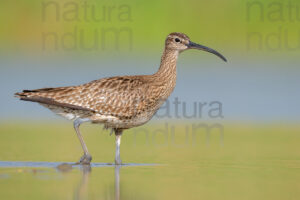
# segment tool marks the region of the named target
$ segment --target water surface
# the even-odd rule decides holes
[[[46,125],[40,124],[22,125],[13,124],[0,126],[1,139],[0,146],[0,199],[54,199],[59,200],[84,199],[145,200],[149,199],[153,200],[210,199],[240,200],[249,199],[264,200],[268,199],[277,200],[293,200],[299,199],[300,193],[300,126],[290,124],[271,124],[267,125],[251,124],[224,124],[224,138],[214,131],[210,135],[200,130],[195,137],[184,133],[184,124],[177,124],[176,131],[174,138],[168,133],[149,133],[147,137],[143,132],[137,135],[129,131],[123,135],[121,149],[121,157],[125,165],[117,166],[111,164],[114,157],[114,137],[99,133],[99,127],[83,125],[82,131],[93,158],[91,167],[74,166],[70,165],[80,158],[82,151],[80,145],[72,128],[61,124]],[[150,124],[145,126],[152,130],[159,130],[164,126]]]

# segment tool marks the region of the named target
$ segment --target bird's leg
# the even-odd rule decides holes
[[[90,164],[90,163],[92,159],[92,158],[88,151],[87,147],[79,130],[79,128],[80,124],[87,121],[88,120],[81,119],[79,118],[74,121],[74,127],[77,135],[80,141],[82,148],[84,152],[84,154],[76,164]]]
[[[116,146],[115,159],[115,164],[117,165],[121,165],[122,163],[120,157],[120,146],[121,140],[122,130],[120,129],[115,129],[116,142]]]

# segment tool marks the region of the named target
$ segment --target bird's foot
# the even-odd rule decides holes
[[[89,154],[85,154],[80,158],[79,162],[75,163],[77,164],[88,165],[90,165],[91,159],[92,161],[92,156]]]
[[[115,158],[115,165],[122,165],[122,162],[120,158]]]

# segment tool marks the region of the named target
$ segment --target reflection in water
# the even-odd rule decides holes
[[[82,165],[84,166],[80,166],[80,168],[82,172],[82,176],[80,181],[79,184],[75,190],[74,195],[74,200],[83,200],[88,199],[88,184],[89,178],[91,171],[91,166],[89,165]]]
[[[74,163],[47,162],[35,162],[13,161],[0,161],[0,169],[9,168],[17,168],[19,172],[28,172],[36,174],[37,173],[46,171],[45,168],[55,168],[58,172],[65,173],[72,173],[73,170],[79,170],[81,176],[78,183],[75,188],[74,195],[73,199],[77,200],[81,200],[92,199],[87,196],[91,192],[91,188],[89,188],[89,182],[91,177],[92,169],[93,168],[110,167],[114,167],[114,175],[115,175],[113,184],[111,184],[112,188],[112,192],[108,196],[106,195],[104,199],[112,199],[119,200],[121,199],[120,190],[121,192],[120,183],[120,171],[121,167],[125,166],[127,167],[132,166],[130,167],[137,166],[153,166],[158,164],[147,164],[127,163],[120,166],[116,166],[112,164],[108,163],[93,163],[90,165],[74,165]],[[8,176],[1,174],[0,178],[5,178]],[[123,193],[123,199],[125,198]],[[100,199],[103,199],[101,196]]]
[[[80,168],[82,172],[82,176],[80,181],[78,185],[75,190],[74,195],[74,200],[84,200],[88,199],[88,185],[89,179],[92,169],[90,165],[82,165],[84,166],[80,166]],[[115,179],[114,186],[115,200],[120,200],[120,170],[121,166],[115,166]],[[65,170],[64,172],[66,172]]]
[[[120,170],[121,166],[120,165],[116,165],[115,168],[115,200],[120,200]]]

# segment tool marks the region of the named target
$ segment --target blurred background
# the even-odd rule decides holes
[[[26,89],[77,85],[108,76],[146,74],[154,73],[158,69],[166,35],[172,32],[182,32],[188,35],[192,41],[212,48],[223,54],[228,59],[227,64],[212,54],[195,50],[185,52],[180,55],[177,66],[178,76],[176,88],[166,104],[148,125],[128,131],[123,140],[121,153],[125,162],[146,163],[161,163],[173,166],[167,173],[162,169],[144,167],[139,171],[125,171],[125,175],[138,181],[140,175],[158,186],[141,183],[140,194],[136,196],[132,195],[130,189],[124,189],[123,198],[176,199],[188,198],[196,200],[200,196],[210,199],[221,197],[227,199],[297,199],[300,177],[292,173],[299,172],[300,164],[299,142],[300,98],[299,88],[300,78],[300,3],[296,0],[281,1],[271,0],[237,0],[219,1],[189,0],[185,1],[171,0],[158,1],[116,0],[36,0],[18,1],[0,1],[0,83],[1,95],[0,160],[17,161],[76,161],[82,151],[70,123],[36,104],[20,101],[14,97],[14,93]],[[84,125],[82,132],[92,153],[95,162],[109,162],[113,160],[114,146],[114,139],[96,125]],[[12,192],[12,185],[16,185],[19,179],[2,180],[0,175],[0,182],[6,187],[3,197],[19,197]],[[38,189],[46,197],[65,198],[66,194],[62,191],[53,194],[43,189],[45,185],[39,184]],[[217,129],[210,134],[210,128],[193,133],[193,124]],[[104,175],[98,168],[93,177],[110,179],[113,173]],[[105,192],[89,188],[88,193],[101,198]],[[70,179],[65,177],[63,185],[74,183]],[[31,196],[25,192],[21,193],[27,197],[40,198],[37,194]],[[185,181],[184,176],[188,176],[184,188],[179,182]],[[27,175],[32,182],[39,183],[34,177]],[[189,166],[176,168],[171,164]],[[146,191],[146,187],[155,192],[150,193]],[[176,112],[176,101],[180,103]],[[269,185],[272,181],[278,185]]]
[[[176,97],[190,105],[194,102],[205,102],[220,101],[223,106],[225,119],[234,120],[268,121],[273,120],[299,120],[299,93],[297,89],[299,84],[299,53],[300,49],[299,8],[297,1],[289,1],[285,3],[274,1],[237,1],[233,0],[224,2],[214,1],[207,2],[197,1],[153,1],[149,2],[131,1],[50,1],[32,0],[19,2],[11,1],[1,2],[1,82],[2,99],[1,119],[32,118],[48,118],[53,116],[35,104],[19,102],[13,97],[13,93],[25,89],[74,85],[104,77],[117,75],[148,74],[153,73],[158,69],[165,39],[170,32],[182,32],[187,34],[191,40],[218,50],[228,59],[228,63],[224,63],[216,57],[207,53],[195,51],[184,52],[180,57],[178,64],[178,83],[175,91],[170,99],[171,101]]]

